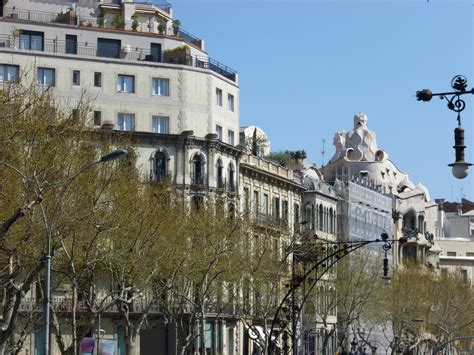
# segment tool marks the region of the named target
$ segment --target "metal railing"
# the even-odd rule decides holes
[[[58,23],[67,25],[89,27],[97,27],[102,28],[133,31],[132,28],[132,21],[125,21],[121,24],[114,24],[108,19],[100,17],[81,16],[75,12],[55,13],[39,11],[26,10],[15,8],[4,7],[0,17],[20,20],[37,22]],[[165,35],[178,37],[185,41],[201,48],[203,40],[180,28],[176,31],[172,29],[166,29],[164,33]],[[149,33],[150,29],[147,23],[138,24],[137,31]],[[170,4],[164,5],[155,5],[169,14],[171,8]]]
[[[199,186],[203,186],[207,184],[206,177],[204,174],[196,174],[191,176],[191,184],[194,185]]]
[[[73,301],[71,298],[59,297],[52,297],[51,304],[52,308],[57,312],[71,312],[73,308]],[[39,304],[35,299],[27,298],[21,302],[19,310],[22,312],[42,311],[42,300]],[[133,313],[140,313],[145,311],[149,306],[145,299],[144,301],[138,300],[134,300],[130,306],[129,311]],[[88,304],[84,301],[79,300],[76,304],[76,310],[80,312],[89,310]],[[105,312],[114,313],[119,312],[119,307],[116,303],[112,303]],[[157,303],[152,305],[149,309],[149,313],[158,313],[161,311],[159,305]]]
[[[148,49],[128,46],[121,47],[102,45],[95,45],[87,42],[81,43],[80,42],[74,43],[53,39],[44,39],[40,42],[37,41],[33,44],[26,40],[22,40],[18,37],[9,35],[0,35],[0,48],[7,48],[20,49],[53,53],[78,55],[92,57],[104,57],[127,60],[131,60],[182,65],[211,70],[232,81],[236,81],[236,71],[210,58],[171,51],[152,52]]]
[[[287,229],[288,227],[288,221],[285,219],[278,217],[271,215],[273,214],[259,213],[255,213],[255,210],[250,216],[251,220],[256,223],[270,226],[275,227],[281,229]]]

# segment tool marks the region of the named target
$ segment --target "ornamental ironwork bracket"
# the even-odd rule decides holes
[[[447,108],[457,113],[457,117],[458,125],[461,126],[461,120],[460,113],[464,110],[466,105],[465,101],[460,97],[463,95],[470,94],[474,94],[474,88],[467,89],[467,85],[468,86],[466,77],[462,75],[456,75],[451,81],[451,87],[456,91],[438,93],[434,93],[429,89],[424,89],[416,92],[416,96],[418,101],[424,101],[426,102],[431,100],[433,96],[439,96],[441,100],[445,99],[447,102]]]

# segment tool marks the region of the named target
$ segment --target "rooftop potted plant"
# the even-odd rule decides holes
[[[138,25],[139,27],[138,15],[135,13],[133,13],[132,17],[131,15],[132,23],[132,29],[133,31],[137,31]]]
[[[176,19],[172,21],[172,25],[174,32],[175,35],[178,35],[180,27],[180,20]]]
[[[116,28],[114,29],[124,29],[125,23],[124,19],[122,15],[118,13],[118,14],[115,15],[112,21],[112,25]]]
[[[164,34],[166,27],[163,23],[160,23],[158,26],[159,35],[160,34]]]
[[[103,9],[101,9],[98,16],[97,21],[99,26],[102,27],[105,25],[105,10]]]

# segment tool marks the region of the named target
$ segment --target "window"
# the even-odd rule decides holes
[[[76,70],[73,70],[72,83],[72,84],[76,86],[80,85],[80,71]]]
[[[228,130],[228,144],[232,145],[236,144],[234,142],[234,132],[232,130]]]
[[[134,131],[135,127],[135,115],[133,114],[123,113],[119,113],[117,117],[117,128],[118,130],[127,131]]]
[[[236,190],[235,177],[235,170],[233,164],[231,163],[228,168],[228,186],[231,191],[235,191]]]
[[[232,94],[228,94],[228,110],[232,112],[234,112],[234,96]]]
[[[101,126],[101,111],[94,111],[93,114],[93,124],[96,126]]]
[[[44,41],[44,33],[42,32],[28,31],[24,31],[22,30],[19,38],[20,44],[20,49],[24,49],[33,50],[43,51]]]
[[[466,252],[466,256],[469,257],[474,257],[474,252]]]
[[[274,197],[273,200],[273,205],[272,207],[273,211],[273,216],[277,219],[281,218],[280,217],[280,198],[278,197]]]
[[[222,140],[222,127],[220,125],[216,125],[216,131],[217,139]]]
[[[314,205],[311,203],[307,203],[304,208],[304,222],[306,222],[305,226],[306,226],[307,229],[314,229]]]
[[[258,191],[254,191],[253,193],[252,208],[252,216],[255,220],[258,216],[259,196],[259,192]]]
[[[456,256],[456,252],[448,251],[447,254],[447,256],[451,257],[455,257]]]
[[[244,217],[247,218],[248,218],[249,214],[249,209],[250,211],[249,204],[249,190],[248,188],[244,188],[244,192],[242,198],[243,199],[242,203],[244,211]]]
[[[269,213],[269,198],[268,194],[264,194],[263,196],[263,200],[262,205],[263,213],[266,217]]]
[[[285,224],[286,226],[288,222],[288,201],[284,200],[282,202],[282,219]]]
[[[18,82],[19,66],[14,65],[0,64],[0,82]]]
[[[77,54],[77,36],[75,35],[66,35],[66,54]]]
[[[131,75],[120,75],[119,73],[117,81],[117,92],[130,93],[135,93],[135,77]]]
[[[40,68],[40,66],[37,70],[37,82],[39,85],[48,86],[55,86],[55,69],[49,68]]]
[[[216,103],[216,105],[221,106],[223,105],[222,101],[223,97],[223,94],[221,89],[217,88],[216,89],[216,93],[215,91],[216,99],[215,97]]]
[[[102,85],[102,73],[98,72],[94,72],[94,87],[101,87]]]
[[[203,160],[199,154],[196,154],[193,158],[192,165],[193,163],[192,170],[192,174],[193,172],[192,179],[192,183],[196,185],[203,185],[204,183],[203,164]]]
[[[73,109],[72,111],[72,115],[73,119],[77,119],[75,120],[79,119],[80,113],[81,112],[77,109]]]
[[[152,78],[152,95],[163,96],[169,96],[169,79],[156,78]]]
[[[152,133],[168,134],[169,132],[169,117],[163,116],[152,116]]]
[[[151,43],[150,46],[150,52],[151,60],[155,62],[161,62],[162,53],[161,48],[161,44],[155,43]]]
[[[202,196],[194,195],[196,196],[192,196],[191,201],[191,207],[192,211],[196,211],[194,212],[201,210],[204,206],[204,200]]]
[[[217,163],[217,187],[219,188],[223,188],[224,186],[223,168],[223,165],[221,160],[219,159]]]
[[[158,182],[159,181],[165,178],[167,174],[167,170],[166,166],[167,161],[166,156],[163,152],[157,152],[155,155],[155,178]]]
[[[97,41],[97,56],[99,57],[120,58],[121,45],[121,41],[119,40],[110,39],[104,38],[98,38]]]

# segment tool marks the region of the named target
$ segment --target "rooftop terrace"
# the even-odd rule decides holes
[[[68,54],[91,57],[105,57],[131,61],[140,61],[183,65],[210,70],[236,83],[237,77],[237,72],[222,63],[207,56],[191,55],[189,50],[168,50],[152,53],[149,48],[142,48],[131,45],[121,46],[120,41],[118,46],[109,46],[105,44],[86,42],[69,43],[57,39],[38,38],[34,44],[32,40],[22,40],[21,31],[17,36],[10,34],[0,34],[0,48],[16,49],[59,54]],[[4,8],[0,20],[29,23],[49,23],[80,28],[119,33],[136,33],[141,31],[119,29],[101,24],[99,19],[95,18],[86,19],[78,17],[70,17],[69,15],[44,12]],[[180,29],[175,33],[153,33],[142,31],[143,35],[167,38],[178,39],[192,45],[197,45],[201,40]]]

